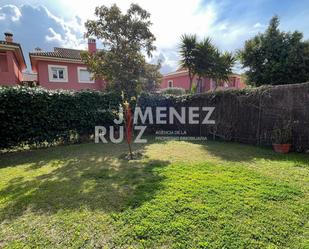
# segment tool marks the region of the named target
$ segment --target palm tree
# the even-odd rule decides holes
[[[189,86],[190,91],[192,87],[192,85],[193,79],[195,75],[195,68],[194,70],[195,64],[195,60],[197,43],[197,39],[196,35],[186,35],[186,34],[181,36],[180,53],[180,66],[184,68],[188,69],[189,79],[190,83]]]
[[[195,72],[198,77],[198,85],[200,84],[201,80],[203,77],[207,77],[211,78],[214,73],[215,65],[215,57],[216,49],[213,45],[210,38],[205,38],[205,39],[198,43],[197,45],[197,49],[194,68]]]
[[[220,85],[225,82],[229,80],[229,76],[232,72],[232,68],[235,63],[235,57],[231,54],[233,53],[226,52],[222,54],[217,50],[216,49],[215,56],[215,63],[212,78],[215,79],[216,85],[215,89]]]
[[[212,43],[211,39],[207,37],[200,42],[197,42],[196,35],[184,35],[181,37],[180,54],[181,59],[180,63],[182,67],[187,68],[189,72],[190,86],[190,91],[192,88],[192,84],[194,76],[197,75],[198,77],[197,88],[200,83],[202,78],[207,77],[216,81],[216,87],[223,82],[227,81],[229,76],[232,72],[232,68],[235,62],[235,58],[232,54],[227,52],[221,53]]]

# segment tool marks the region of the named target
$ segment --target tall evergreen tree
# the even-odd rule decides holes
[[[279,26],[280,22],[278,16],[274,16],[270,21],[268,28],[265,32],[257,35],[251,39],[246,41],[243,49],[239,51],[239,57],[246,71],[248,83],[257,86],[268,84],[276,85],[281,84],[289,84],[305,82],[309,80],[309,41],[303,41],[303,34],[297,31],[292,33],[288,32],[283,32],[279,30]]]

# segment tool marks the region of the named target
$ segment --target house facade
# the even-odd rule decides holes
[[[212,91],[218,89],[241,89],[246,87],[246,85],[241,79],[240,75],[235,74],[231,74],[228,81],[218,84],[217,84],[215,80],[208,78],[202,78],[197,86],[197,92],[203,92]],[[190,86],[190,82],[188,70],[184,69],[180,69],[176,71],[165,75],[164,74],[160,87],[162,89],[171,88],[175,87],[182,88],[186,90],[189,90]],[[198,78],[194,76],[193,83],[194,84],[198,83]]]
[[[29,53],[32,71],[37,74],[37,85],[49,89],[79,90],[87,89],[96,90],[105,90],[105,81],[100,79],[93,80],[91,73],[87,69],[81,58],[81,50],[54,47],[54,51],[49,52],[38,50],[38,49],[34,52]],[[93,39],[88,39],[88,51],[92,53],[96,51],[96,41]]]
[[[26,65],[22,50],[21,45],[18,43],[13,42],[13,34],[8,32],[5,33],[5,40],[0,40],[0,85],[8,86],[12,86],[17,85],[22,83],[23,77],[22,70],[26,69]]]

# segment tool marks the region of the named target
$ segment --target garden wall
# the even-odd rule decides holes
[[[184,131],[191,136],[205,136],[210,139],[220,139],[258,145],[272,145],[271,137],[274,129],[278,129],[286,127],[287,123],[291,123],[293,149],[296,151],[305,151],[309,150],[309,83],[287,85],[239,90],[228,90],[191,96],[173,97],[155,96],[145,95],[140,98],[138,103],[143,109],[147,106],[153,107],[160,106],[174,106],[179,113],[181,107],[216,107],[211,119],[215,120],[216,124],[210,125],[201,124],[185,125],[181,124],[176,120],[175,125],[149,125],[148,132],[154,132],[160,130],[180,130]],[[200,120],[204,119],[205,113],[200,116]]]

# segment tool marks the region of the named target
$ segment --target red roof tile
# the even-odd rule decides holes
[[[60,58],[77,60],[81,60],[81,58],[80,53],[84,50],[80,50],[64,48],[55,47],[53,52],[39,51],[29,53],[30,57],[31,55],[36,56],[53,57]]]

